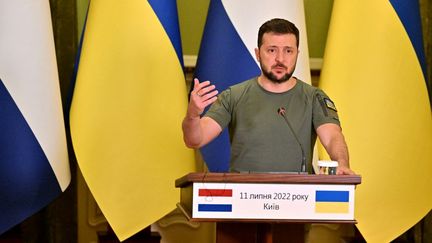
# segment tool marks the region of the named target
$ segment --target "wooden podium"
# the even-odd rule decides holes
[[[203,222],[217,222],[216,241],[225,243],[238,242],[304,242],[304,225],[311,223],[340,223],[355,224],[354,213],[354,198],[356,185],[361,183],[361,177],[357,175],[307,175],[280,173],[190,173],[176,180],[175,186],[181,188],[181,198],[177,206],[190,221]]]

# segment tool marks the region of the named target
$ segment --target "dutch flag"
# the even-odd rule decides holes
[[[200,199],[200,203],[198,205],[198,212],[232,212],[232,203],[228,203],[232,198],[233,193],[232,189],[199,189],[198,194],[198,198]]]
[[[64,124],[54,43],[49,4],[49,0],[22,0],[18,1],[2,1],[0,9],[0,235],[44,207],[66,189],[70,182],[70,176]]]

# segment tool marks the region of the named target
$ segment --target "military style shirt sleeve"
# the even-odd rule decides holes
[[[231,103],[231,91],[232,90],[228,89],[221,93],[215,103],[213,103],[209,110],[207,112],[204,116],[210,117],[211,118],[217,122],[221,127],[223,129],[228,126],[228,125],[231,120],[231,114],[232,110]]]
[[[316,129],[321,125],[327,123],[331,123],[336,124],[340,126],[340,123],[339,118],[337,113],[337,109],[334,103],[322,90],[318,89],[317,89],[314,95],[313,100],[313,124],[315,129]]]

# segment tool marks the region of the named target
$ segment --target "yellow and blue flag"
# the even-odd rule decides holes
[[[1,1],[0,6],[0,235],[12,227],[43,208],[67,188],[70,182],[70,174],[61,99],[49,2],[48,0],[20,0],[16,1]]]
[[[320,190],[315,191],[315,213],[349,213],[349,191],[338,191]]]
[[[418,1],[392,0],[388,1],[364,0],[336,0],[334,3],[320,83],[320,87],[333,98],[338,108],[344,133],[349,147],[351,166],[355,172],[362,176],[362,184],[357,187],[356,193],[355,216],[358,221],[358,228],[368,242],[390,242],[421,220],[431,209],[432,194],[428,193],[432,185],[432,178],[429,173],[432,169],[432,126],[431,111],[426,84],[426,68],[422,40],[421,24]]]
[[[305,17],[303,1],[299,0],[290,1],[282,0],[244,0],[240,1],[220,0],[211,0],[197,62],[195,76],[201,81],[209,80],[216,85],[216,89],[220,92],[233,85],[257,76],[261,73],[258,62],[255,58],[254,50],[257,46],[257,39],[259,27],[265,22],[273,18],[284,18],[294,23],[300,31],[300,52],[294,75],[307,83],[311,82],[306,32]],[[200,150],[210,171],[215,172],[224,172],[229,170],[230,152],[229,132],[225,129],[220,136]],[[247,11],[244,10],[247,5]]]
[[[182,66],[182,57],[176,4],[175,0],[155,0],[151,1],[133,0],[125,2],[113,0],[94,0],[90,3],[70,115],[72,140],[78,163],[85,180],[104,215],[120,240],[124,240],[157,220],[174,209],[179,199],[179,192],[174,185],[175,180],[188,172],[194,171],[194,152],[186,148],[182,138],[181,122],[186,112],[187,102],[187,92]]]

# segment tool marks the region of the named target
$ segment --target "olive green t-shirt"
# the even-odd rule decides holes
[[[333,103],[323,91],[317,88],[298,80],[293,88],[286,92],[280,93],[273,93],[265,90],[258,83],[255,78],[230,87],[219,95],[217,100],[205,115],[215,120],[223,129],[228,126],[231,143],[231,153],[230,170],[240,172],[300,172],[302,157],[301,148],[283,117],[278,113],[278,109],[284,109],[288,121],[292,127],[304,149],[307,165],[307,171],[312,172],[311,164],[313,147],[316,140],[316,128],[325,123],[332,123],[340,125],[336,109]]]

